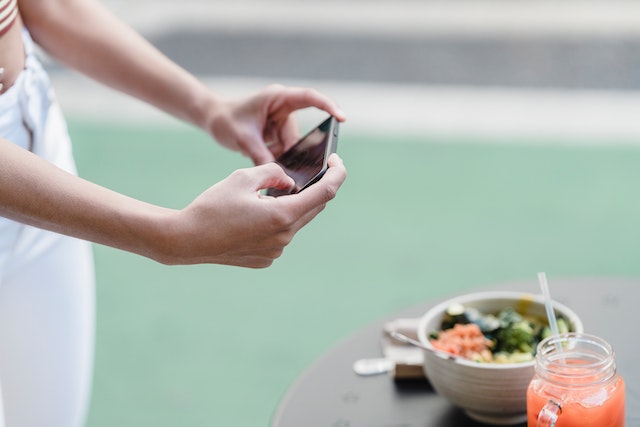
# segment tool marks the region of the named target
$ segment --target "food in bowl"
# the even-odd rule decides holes
[[[423,365],[425,374],[436,392],[461,409],[471,418],[486,424],[499,425],[509,425],[526,422],[526,391],[534,373],[535,360],[500,363],[494,362],[482,363],[437,349],[430,340],[432,331],[439,331],[450,307],[458,303],[466,308],[473,308],[484,314],[497,314],[502,310],[510,307],[523,316],[530,316],[540,319],[546,319],[546,312],[542,296],[519,292],[501,291],[492,291],[461,295],[442,302],[428,310],[420,319],[417,333],[419,341],[425,348]],[[557,318],[565,318],[570,331],[583,332],[583,325],[576,313],[566,306],[554,301],[553,306]]]
[[[522,313],[515,307],[509,306],[501,309],[497,312],[484,312],[474,307],[466,306],[459,303],[454,303],[447,307],[438,330],[432,331],[429,336],[430,341],[434,348],[472,361],[487,363],[514,363],[534,361],[537,344],[543,339],[552,334],[546,318]],[[560,333],[569,332],[569,322],[561,315],[557,320]]]

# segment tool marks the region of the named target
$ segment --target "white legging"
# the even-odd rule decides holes
[[[94,342],[94,276],[91,246],[86,242],[20,224],[0,217],[0,427],[79,427],[84,424],[90,396]],[[26,30],[24,34],[27,64],[14,85],[0,97],[0,136],[26,149],[71,172],[76,172],[66,125],[52,91],[48,77],[35,56],[31,40]]]

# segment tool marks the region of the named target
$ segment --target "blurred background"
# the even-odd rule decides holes
[[[349,170],[348,180],[328,208],[296,236],[279,261],[265,271],[216,266],[166,267],[137,256],[96,245],[98,322],[94,390],[88,426],[267,426],[282,396],[305,368],[333,345],[365,325],[424,301],[511,281],[533,280],[538,271],[546,271],[552,290],[554,277],[637,276],[640,272],[640,201],[636,194],[640,173],[640,3],[636,1],[430,0],[375,1],[371,0],[234,0],[105,0],[105,4],[166,54],[220,92],[231,97],[248,94],[271,82],[312,86],[332,96],[348,115],[337,147]],[[68,117],[80,173],[87,179],[145,201],[178,208],[237,168],[250,166],[248,160],[220,148],[203,133],[49,62],[56,90]],[[309,128],[323,116],[307,110],[299,118]]]

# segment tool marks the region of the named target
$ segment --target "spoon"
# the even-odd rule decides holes
[[[361,359],[356,361],[353,366],[354,371],[359,375],[365,376],[381,374],[389,372],[395,368],[395,362],[386,358],[372,358],[368,359]],[[429,350],[418,341],[396,331],[391,331],[390,336],[400,341],[418,347],[422,349]]]
[[[364,376],[376,375],[386,373],[392,371],[395,367],[395,362],[389,359],[383,358],[372,358],[368,359],[360,359],[355,362],[353,366],[353,370],[359,375]]]
[[[433,351],[433,349],[429,348],[423,344],[419,341],[409,337],[399,332],[395,331],[391,331],[390,336],[395,339],[403,342],[420,348],[424,350],[431,351]]]
[[[390,332],[390,336],[398,340],[411,345],[415,346],[431,353],[440,358],[448,360],[457,360],[458,356],[447,353],[440,351],[438,351],[433,348],[428,347],[421,342],[396,331]]]

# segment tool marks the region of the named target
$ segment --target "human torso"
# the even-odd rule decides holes
[[[0,66],[3,70],[0,76],[0,82],[3,86],[0,90],[0,94],[7,90],[14,82],[24,67],[25,59],[25,55],[22,37],[22,22],[18,12],[16,17],[17,10],[17,6],[14,1],[0,0]]]

